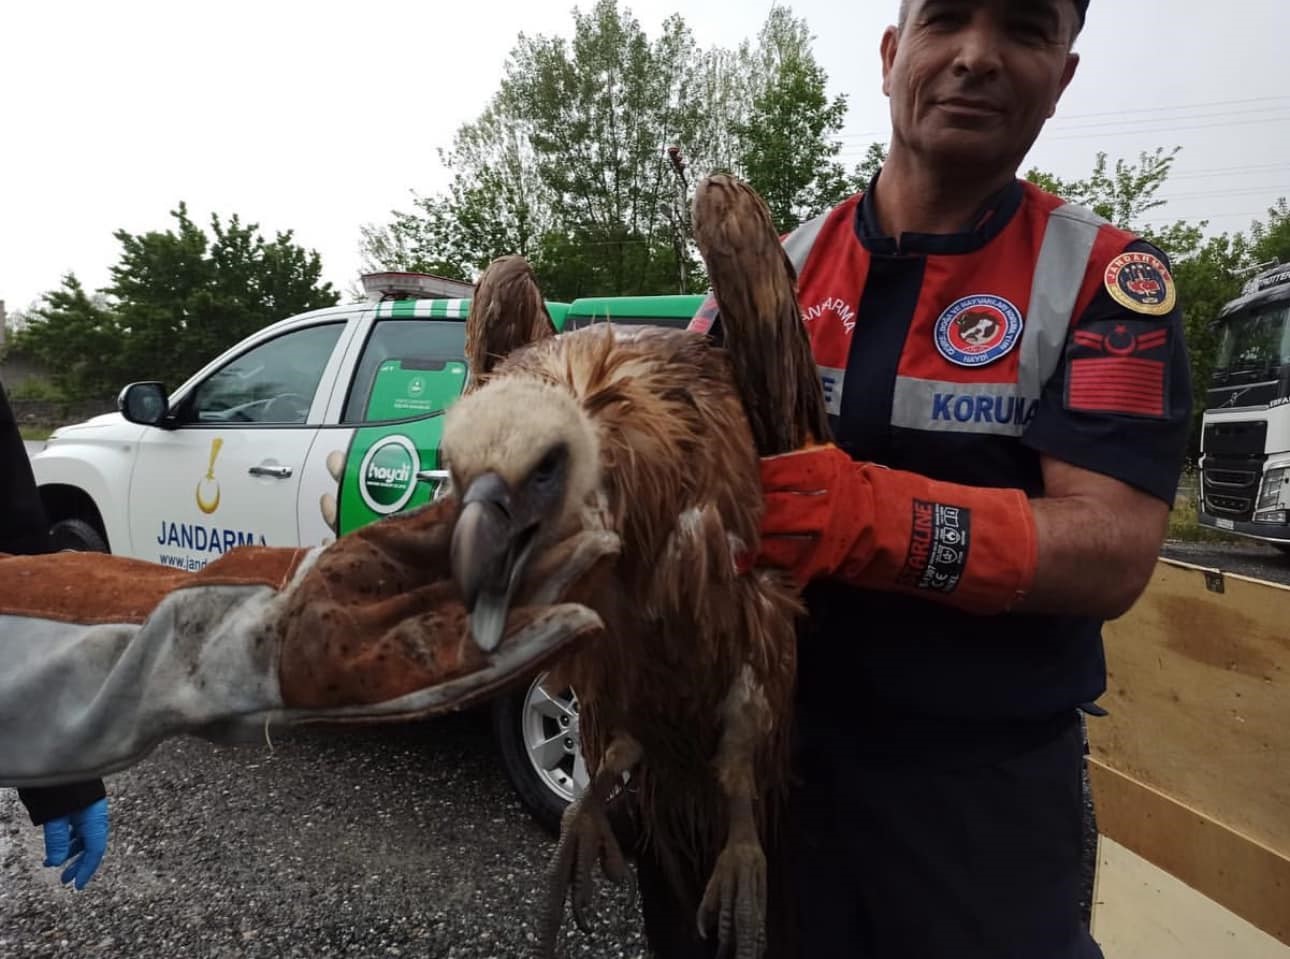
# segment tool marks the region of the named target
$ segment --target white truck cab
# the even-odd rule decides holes
[[[1216,319],[1223,332],[1203,411],[1198,518],[1200,525],[1268,543],[1290,554],[1290,264],[1281,264],[1250,279],[1239,297],[1225,305]]]

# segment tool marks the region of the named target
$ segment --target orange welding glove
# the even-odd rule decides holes
[[[1025,596],[1033,581],[1038,552],[1034,518],[1023,490],[974,487],[932,480],[917,474],[853,460],[836,445],[828,444],[763,459],[760,467],[766,505],[757,562],[789,570],[801,585],[826,577],[866,588],[899,591],[981,614],[1005,612]]]

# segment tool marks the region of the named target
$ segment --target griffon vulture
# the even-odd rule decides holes
[[[584,753],[593,783],[566,811],[555,857],[543,950],[552,950],[569,887],[577,920],[590,903],[591,869],[598,858],[608,876],[622,878],[626,867],[606,814],[606,798],[627,773],[646,835],[681,901],[694,904],[698,926],[744,959],[763,955],[767,944],[767,835],[787,784],[789,727],[795,675],[795,621],[802,611],[798,592],[786,575],[766,569],[745,570],[739,559],[756,547],[762,505],[758,458],[829,439],[824,399],[795,297],[795,275],[760,197],[735,178],[718,176],[699,183],[694,203],[695,234],[724,320],[725,345],[688,330],[598,324],[556,336],[532,321],[542,297],[524,261],[511,257],[493,264],[480,282],[476,322],[515,319],[490,338],[477,331],[471,343],[493,352],[472,389],[447,412],[441,447],[461,509],[452,540],[452,569],[470,613],[473,638],[485,652],[499,644],[517,583],[541,551],[575,533],[607,528],[621,536],[621,554],[589,603],[605,622],[605,636],[578,647],[559,664],[559,685],[570,684],[579,696]]]

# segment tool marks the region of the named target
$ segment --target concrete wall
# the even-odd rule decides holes
[[[12,395],[21,386],[34,380],[41,380],[47,378],[47,370],[35,363],[24,358],[10,356],[0,361],[0,383],[4,384],[5,390]]]

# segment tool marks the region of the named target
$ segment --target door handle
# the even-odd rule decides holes
[[[249,474],[256,476],[269,476],[279,478],[287,478],[291,476],[293,471],[290,466],[271,466],[257,465],[249,468]]]
[[[425,469],[417,472],[416,477],[417,481],[434,484],[433,499],[437,501],[445,493],[450,481],[450,473],[446,470],[439,470]]]

